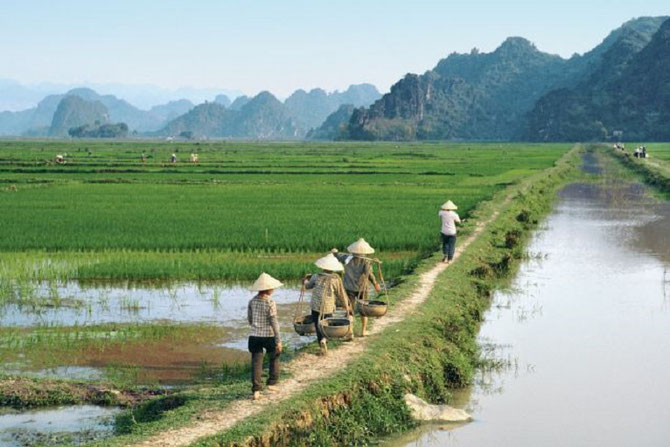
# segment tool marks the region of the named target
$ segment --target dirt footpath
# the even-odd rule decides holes
[[[198,421],[186,427],[165,431],[136,445],[144,447],[162,447],[187,446],[202,437],[214,435],[231,427],[245,418],[260,413],[269,406],[283,401],[302,391],[317,381],[326,379],[335,373],[347,367],[350,362],[365,350],[371,337],[378,336],[389,326],[401,321],[427,299],[439,274],[451,265],[440,262],[428,271],[420,275],[418,285],[410,297],[400,302],[391,309],[384,318],[377,320],[369,331],[369,337],[357,338],[352,342],[343,344],[336,349],[331,349],[325,357],[303,353],[286,367],[291,374],[291,378],[282,381],[280,390],[274,393],[266,393],[260,401],[244,400],[237,401],[225,410],[202,414]],[[484,229],[488,223],[496,219],[499,213],[497,211],[486,220],[478,223],[473,233],[464,241],[460,243],[455,253],[455,261],[460,255]]]

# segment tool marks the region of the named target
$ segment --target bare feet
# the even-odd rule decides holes
[[[319,344],[320,345],[321,355],[327,355],[327,343],[325,339],[322,339]]]
[[[256,401],[261,399],[261,393],[258,391],[254,391],[253,394],[252,400]]]
[[[276,385],[267,385],[266,388],[267,391],[272,392],[276,392],[280,390],[280,388]]]

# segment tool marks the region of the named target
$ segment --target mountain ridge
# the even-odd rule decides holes
[[[573,90],[575,86],[588,84],[595,90],[600,84],[607,84],[609,77],[629,64],[633,56],[648,44],[667,17],[641,17],[627,22],[613,31],[597,46],[588,52],[566,59],[540,51],[529,41],[520,37],[509,37],[491,53],[481,53],[475,49],[468,54],[453,53],[438,62],[434,68],[421,75],[407,74],[391,87],[391,91],[367,108],[357,108],[337,138],[360,140],[414,140],[429,139],[452,140],[490,140],[539,139],[533,132],[533,123],[538,123],[537,108],[546,115],[548,106],[559,107],[546,97],[559,99],[570,92],[570,98],[577,98]]]

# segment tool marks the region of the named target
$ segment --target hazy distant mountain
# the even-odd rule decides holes
[[[224,94],[231,99],[241,95],[240,91],[215,88],[195,88],[185,87],[177,89],[168,89],[149,84],[138,85],[130,84],[108,83],[63,84],[46,82],[35,84],[25,85],[13,80],[0,79],[0,111],[20,111],[35,107],[46,95],[61,95],[75,88],[89,88],[103,95],[113,94],[118,98],[123,99],[139,109],[148,110],[154,106],[182,99],[186,99],[196,104],[201,103],[219,94]]]
[[[344,131],[355,108],[352,104],[347,104],[340,106],[338,110],[329,115],[320,127],[310,130],[305,138],[316,140],[330,140],[335,139]]]
[[[147,111],[138,109],[126,101],[111,95],[100,95],[96,92],[87,88],[77,88],[69,91],[65,94],[60,95],[50,95],[46,97],[34,108],[18,112],[0,112],[0,135],[9,135],[18,136],[23,135],[36,136],[44,134],[43,128],[50,126],[59,103],[65,96],[76,96],[87,101],[100,101],[106,108],[111,122],[125,122],[131,130],[143,132],[160,129],[168,121],[185,113],[193,107],[192,103],[184,99],[157,106]]]
[[[283,104],[268,92],[262,92],[237,109],[232,108],[235,103],[228,108],[218,103],[206,103],[197,106],[187,113],[171,121],[160,131],[155,135],[170,136],[177,136],[184,132],[189,132],[195,137],[243,138],[250,139],[293,139],[300,138],[304,135],[294,120],[286,110]]]
[[[391,88],[390,92],[368,108],[361,108],[354,111],[346,129],[340,136],[355,139],[384,139],[397,140],[430,139],[505,140],[524,138],[545,139],[558,139],[563,128],[557,127],[549,133],[540,133],[543,129],[556,127],[556,116],[567,113],[561,103],[566,99],[576,99],[573,87],[587,82],[596,97],[600,88],[610,84],[609,79],[623,68],[629,66],[632,55],[646,45],[664,18],[640,18],[626,23],[622,28],[613,32],[600,45],[584,55],[565,59],[538,51],[528,40],[516,37],[509,38],[492,53],[481,53],[475,50],[468,54],[452,54],[438,63],[436,67],[422,75],[408,74]],[[575,111],[582,104],[581,100],[575,100]],[[549,93],[558,89],[568,90]],[[640,72],[639,79],[646,75]],[[530,121],[532,129],[528,130]]]
[[[216,96],[214,101],[215,103],[223,105],[225,107],[229,107],[231,104],[229,97],[224,94],[220,94]]]
[[[95,123],[99,125],[108,122],[109,118],[109,114],[107,108],[99,100],[87,101],[76,95],[68,95],[61,100],[53,116],[53,119],[49,131],[49,136],[63,137],[68,135],[68,130],[72,128]]]
[[[305,133],[281,102],[268,92],[262,92],[253,98],[239,110],[239,116],[236,122],[236,136],[265,139],[290,139],[301,138]]]
[[[149,112],[159,118],[162,123],[169,121],[191,110],[195,106],[192,102],[186,99],[181,99],[176,101],[171,101],[166,104],[158,105],[151,108]]]
[[[284,101],[284,104],[291,114],[302,128],[307,129],[314,128],[322,124],[327,117],[338,109],[342,104],[352,104],[356,107],[368,106],[382,96],[372,84],[361,84],[359,85],[351,85],[345,92],[340,92],[336,91],[330,94],[321,89],[314,89],[308,92],[301,89],[296,91]]]
[[[35,107],[47,95],[65,90],[54,90],[51,88],[43,86],[25,86],[14,80],[0,79],[0,111],[20,111]]]
[[[350,85],[346,91],[342,92],[335,91],[329,95],[336,99],[339,105],[346,104],[351,104],[357,107],[366,106],[371,104],[380,98],[381,94],[374,85],[365,83],[359,84]]]
[[[583,77],[576,85],[551,91],[539,100],[529,115],[526,139],[552,141],[569,141],[602,140],[616,130],[623,131],[623,140],[669,140],[670,133],[670,20],[665,20],[652,36],[653,27],[661,18],[650,19],[640,19],[626,24],[611,34],[604,42],[607,46],[601,54],[601,63],[592,69],[589,76]]]
[[[68,91],[68,95],[75,95],[88,101],[100,101],[108,109],[110,122],[123,122],[127,124],[130,129],[140,131],[154,130],[159,128],[163,124],[164,120],[150,112],[141,110],[124,100],[119,99],[113,95],[101,95],[89,88],[79,88]]]
[[[36,131],[35,135],[43,135],[47,133],[58,105],[64,95],[49,95],[42,100],[35,108],[17,112],[0,112],[0,135],[7,135],[18,136],[23,135],[32,131]]]
[[[232,113],[219,103],[205,103],[196,106],[188,112],[168,122],[164,128],[157,132],[157,135],[170,136],[178,136],[183,132],[191,132],[195,137],[210,136],[223,136],[232,119]]]
[[[327,93],[321,89],[312,89],[309,93],[304,90],[297,90],[285,100],[284,104],[291,115],[295,117],[297,121],[303,128],[308,129],[315,127],[321,124],[326,117],[332,112],[333,107]]]
[[[228,108],[231,110],[239,110],[251,100],[252,99],[245,95],[244,95],[237,97]]]

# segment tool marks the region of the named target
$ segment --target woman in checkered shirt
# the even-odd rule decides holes
[[[248,343],[248,348],[252,357],[252,382],[253,400],[259,400],[262,388],[262,371],[265,352],[270,355],[269,368],[269,377],[266,390],[271,391],[276,391],[280,370],[279,356],[283,349],[280,336],[276,305],[270,297],[274,289],[281,287],[282,283],[266,273],[262,273],[250,289],[259,293],[251,299],[248,305],[248,321],[251,327]]]

